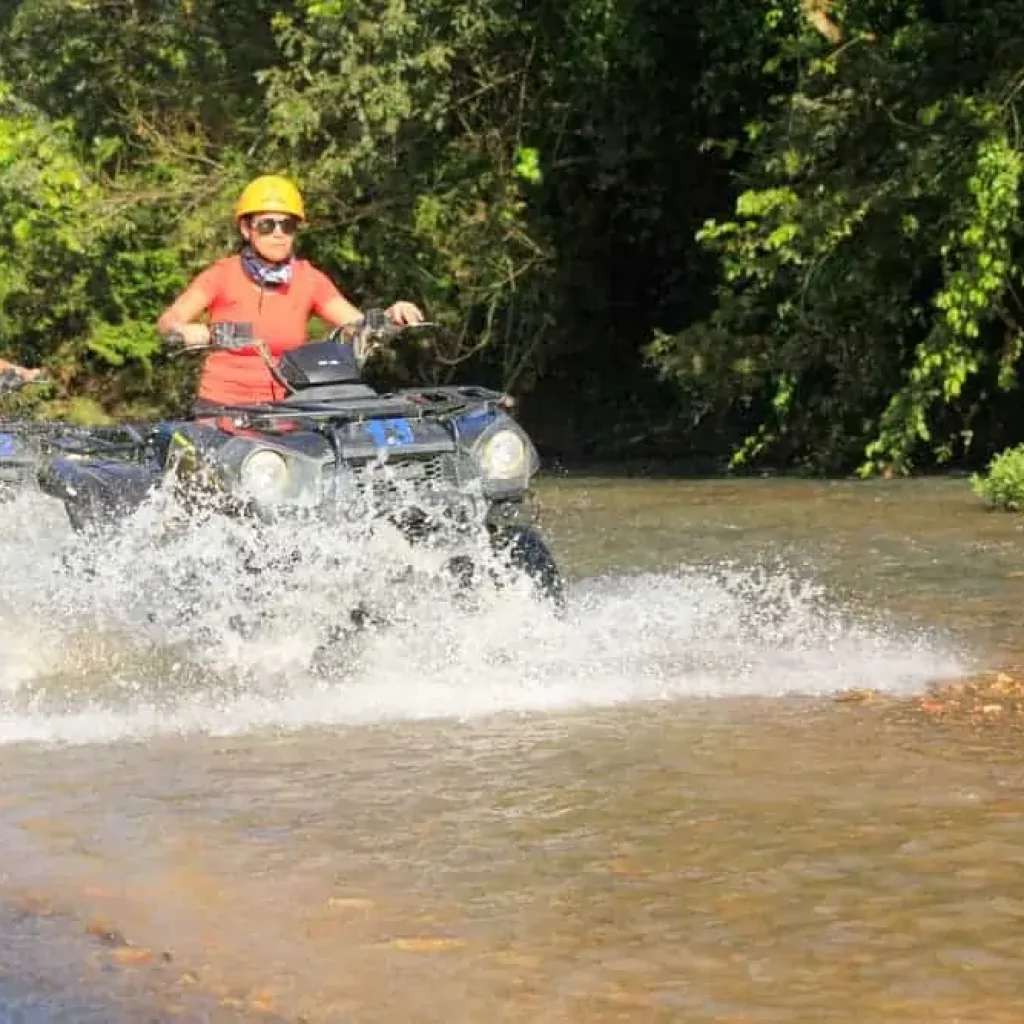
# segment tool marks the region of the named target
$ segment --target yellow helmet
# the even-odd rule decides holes
[[[284,177],[273,175],[267,175],[256,178],[247,185],[239,198],[235,208],[235,220],[251,214],[269,212],[287,214],[305,220],[304,204],[301,194],[293,183]]]

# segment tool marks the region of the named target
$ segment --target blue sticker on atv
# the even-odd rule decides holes
[[[405,418],[396,419],[380,419],[370,420],[365,423],[367,431],[378,446],[385,447],[399,447],[413,442],[415,438],[413,430]]]
[[[0,433],[0,457],[9,456],[14,456],[16,449],[16,445],[17,439],[15,435],[7,433]]]

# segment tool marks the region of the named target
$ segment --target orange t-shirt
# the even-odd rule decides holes
[[[253,335],[265,343],[275,359],[306,341],[308,323],[312,314],[322,312],[324,304],[341,294],[328,277],[305,260],[294,260],[291,281],[285,286],[261,288],[248,277],[237,255],[220,260],[198,275],[189,286],[189,290],[199,287],[208,298],[210,322],[247,322],[253,324]],[[244,404],[279,400],[284,394],[256,349],[250,348],[239,352],[215,351],[206,356],[198,388],[198,399],[220,404]]]

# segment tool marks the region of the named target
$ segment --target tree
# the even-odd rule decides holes
[[[725,407],[754,409],[759,424],[733,456],[735,466],[766,455],[833,469],[860,463],[860,472],[906,472],[922,460],[947,460],[970,447],[972,419],[991,390],[1011,388],[1022,342],[1015,283],[1020,281],[1018,210],[1021,162],[1016,123],[1020,87],[1019,60],[1024,34],[1016,2],[992,3],[982,12],[964,1],[920,5],[892,0],[865,0],[843,6],[844,44],[833,50],[811,24],[782,40],[768,70],[789,65],[789,79],[776,94],[776,113],[749,123],[744,145],[749,157],[732,220],[709,220],[700,238],[719,257],[722,273],[718,308],[710,318],[679,333],[659,335],[648,352],[663,374],[689,388],[704,389]]]

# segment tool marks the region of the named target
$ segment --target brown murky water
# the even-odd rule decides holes
[[[846,595],[895,613],[905,620],[947,627],[970,639],[973,651],[998,660],[1024,650],[1024,517],[991,512],[978,504],[964,478],[938,480],[827,482],[793,480],[691,481],[600,480],[570,483],[547,497],[550,522],[571,565],[583,572],[655,570],[687,561],[730,559],[742,564],[772,553],[823,575]]]
[[[68,1007],[67,1020],[207,1019],[375,1022],[975,1022],[1020,1021],[1024,1004],[1024,786],[1017,730],[1011,721],[942,727],[831,699],[869,669],[884,687],[908,693],[955,665],[1012,662],[1024,648],[1024,529],[1019,519],[985,513],[962,481],[861,484],[561,480],[544,485],[550,530],[565,566],[579,577],[630,581],[610,611],[597,600],[565,636],[536,632],[548,666],[562,666],[552,644],[577,652],[587,667],[569,699],[549,707],[506,688],[484,705],[408,679],[408,702],[437,700],[411,721],[390,714],[344,722],[332,704],[328,724],[261,717],[217,737],[183,719],[177,732],[103,732],[99,710],[70,747],[46,740],[62,736],[56,716],[35,722],[22,738],[9,718],[1,748],[0,1006]],[[665,583],[681,565],[772,565],[775,558],[821,582],[851,624],[862,613],[886,630],[885,643],[863,646],[764,589],[731,603],[700,574]],[[807,696],[780,696],[790,673],[814,682]],[[715,608],[707,620],[683,605],[693,589]],[[604,694],[619,679],[619,700],[587,700],[589,679]],[[711,629],[729,615],[758,619],[753,633],[742,623]],[[517,640],[532,673],[541,655]],[[655,678],[657,685],[633,690],[634,677]]]

